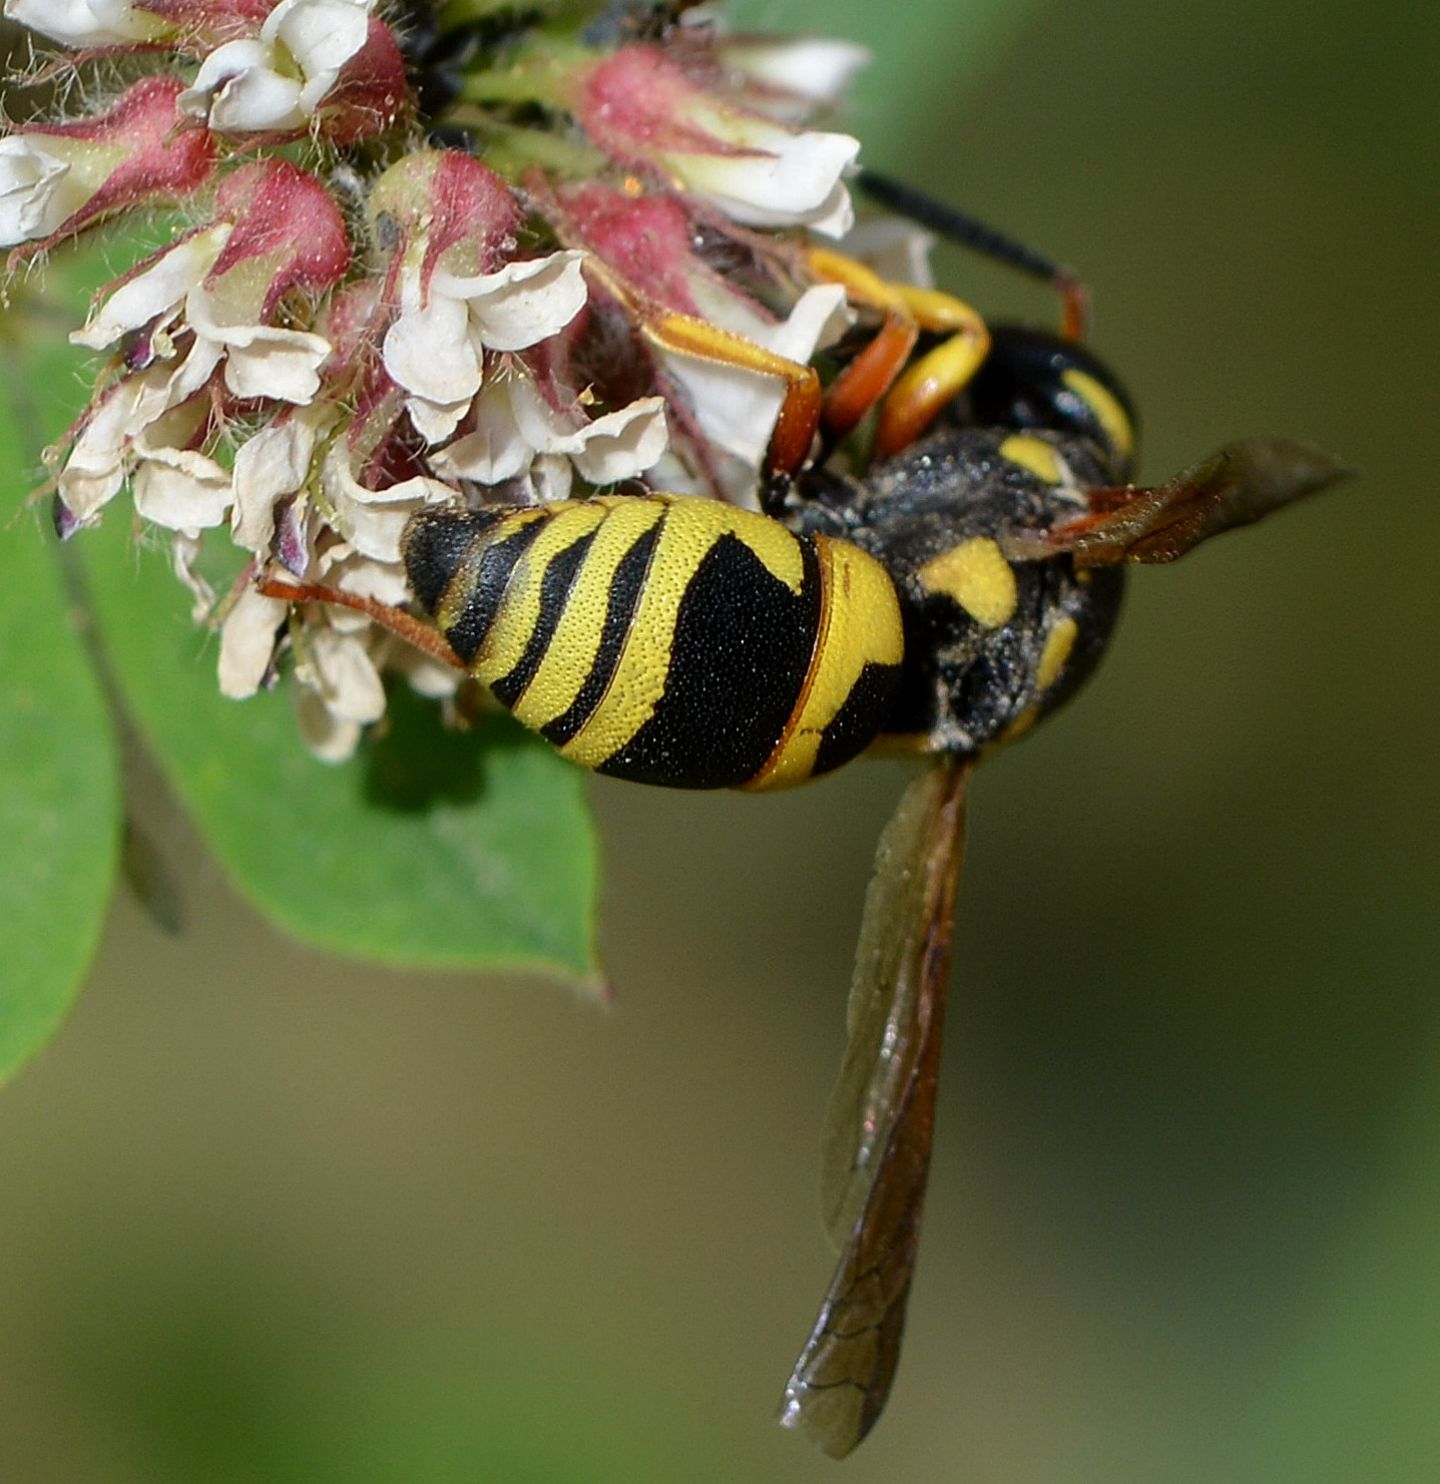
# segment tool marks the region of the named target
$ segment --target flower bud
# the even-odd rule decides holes
[[[683,68],[655,46],[633,46],[620,50],[592,68],[582,82],[575,113],[596,144],[623,166],[668,178],[740,223],[755,226],[805,226],[830,237],[841,237],[853,223],[853,211],[842,176],[859,152],[859,142],[847,135],[794,128],[733,104],[695,84]]]
[[[406,404],[416,428],[429,443],[439,442],[455,431],[481,385],[485,350],[512,351],[532,346],[558,332],[574,318],[585,302],[586,288],[580,269],[584,253],[564,250],[536,259],[511,258],[522,215],[511,191],[492,170],[467,155],[446,151],[411,156],[386,172],[372,192],[371,207],[378,238],[395,242],[399,312],[383,339],[384,368],[409,395]]]
[[[313,127],[336,143],[347,143],[385,129],[397,118],[406,96],[405,66],[393,34],[385,24],[368,15],[375,0],[280,0],[264,19],[257,32],[228,39],[204,57],[193,85],[180,96],[180,110],[222,133],[297,134]]]
[[[200,129],[177,129],[175,105],[183,85],[169,76],[151,76],[133,84],[106,113],[82,120],[21,125],[0,142],[0,247],[27,243],[31,253],[117,212],[161,198],[180,198],[193,192],[208,180],[216,163],[211,135]]]

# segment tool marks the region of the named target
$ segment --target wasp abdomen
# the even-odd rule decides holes
[[[846,541],[794,533],[772,519],[706,499],[659,494],[472,512],[444,509],[421,512],[407,528],[403,554],[412,591],[468,668],[520,720],[581,765],[627,779],[671,786],[771,788],[796,783],[845,763],[870,743],[885,724],[898,683],[904,641],[894,584],[876,560]]]

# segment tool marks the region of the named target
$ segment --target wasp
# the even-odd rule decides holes
[[[618,778],[673,787],[767,790],[800,784],[872,751],[923,759],[880,840],[862,919],[848,1010],[848,1046],[825,1128],[822,1183],[825,1223],[841,1255],[813,1327],[785,1387],[780,1418],[838,1458],[864,1438],[885,1406],[897,1365],[927,1180],[968,779],[976,763],[1059,707],[1092,675],[1116,624],[1126,564],[1170,562],[1203,541],[1333,482],[1345,471],[1320,451],[1279,437],[1235,442],[1157,486],[1133,485],[1134,408],[1114,374],[1080,342],[1085,296],[1073,275],[988,228],[881,177],[862,175],[861,185],[889,205],[1059,288],[1065,311],[1060,333],[990,325],[954,297],[882,283],[859,264],[825,251],[811,254],[814,273],[842,281],[855,304],[879,323],[821,395],[814,373],[682,316],[649,312],[640,289],[606,280],[657,338],[783,376],[789,389],[770,453],[772,476],[759,512],[685,494],[600,495],[548,505],[429,508],[412,517],[401,546],[416,614],[325,588],[263,583],[271,596],[355,606],[479,679],[502,706],[578,764]],[[825,456],[874,409],[874,459],[862,474],[831,472]]]

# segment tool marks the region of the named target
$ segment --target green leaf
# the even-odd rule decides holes
[[[97,945],[116,864],[121,809],[117,751],[105,701],[69,613],[52,533],[22,511],[24,472],[33,466],[33,449],[23,444],[8,407],[0,408],[0,467],[13,472],[0,517],[0,838],[7,842],[0,874],[0,1081],[48,1041],[73,1001]]]
[[[237,887],[266,917],[308,944],[397,966],[537,970],[597,982],[593,943],[597,851],[581,773],[502,716],[489,719],[467,734],[444,729],[435,706],[395,686],[385,736],[367,741],[347,764],[317,762],[300,742],[290,709],[289,685],[243,702],[226,701],[217,691],[213,639],[193,627],[188,597],[157,550],[136,550],[117,510],[100,531],[79,536],[104,643],[125,701],[144,738]]]

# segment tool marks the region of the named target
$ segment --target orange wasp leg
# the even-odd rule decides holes
[[[918,338],[920,326],[894,286],[851,257],[826,249],[811,249],[807,255],[809,267],[817,278],[843,286],[850,301],[884,311],[886,317],[879,331],[836,377],[825,393],[821,422],[828,439],[834,443],[846,436],[887,393],[906,364]]]
[[[883,457],[899,451],[923,434],[943,406],[961,392],[989,352],[990,336],[980,316],[962,301],[946,293],[888,282],[857,261],[827,249],[813,249],[808,256],[811,269],[822,280],[843,284],[851,301],[884,311],[885,321],[877,335],[836,379],[827,393],[822,418],[827,435],[836,440],[848,433],[875,404],[881,404],[876,436],[876,453]],[[949,338],[907,367],[908,360],[921,330],[945,334]]]
[[[767,471],[786,475],[796,473],[808,457],[821,416],[821,394],[818,373],[811,367],[776,354],[743,336],[683,313],[640,306],[642,335],[658,348],[725,364],[784,381],[785,393],[768,449]]]
[[[585,268],[618,301],[636,317],[642,337],[658,350],[691,356],[782,380],[786,388],[767,454],[767,472],[786,476],[797,472],[808,458],[820,420],[821,398],[819,378],[814,368],[779,355],[739,334],[721,328],[695,316],[666,308],[598,257],[591,256]]]
[[[382,603],[375,599],[321,584],[297,584],[265,578],[255,585],[262,595],[294,604],[315,603],[343,607],[365,614],[387,630],[424,653],[449,667],[463,671],[467,668],[435,628],[401,609]]]
[[[898,291],[922,329],[946,334],[949,338],[917,360],[900,376],[882,404],[876,435],[876,453],[883,458],[899,451],[924,433],[941,409],[961,392],[975,374],[990,350],[990,334],[979,314],[961,300],[939,291],[898,285]]]

